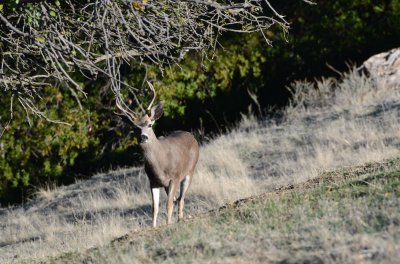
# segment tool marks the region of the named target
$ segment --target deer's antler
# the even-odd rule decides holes
[[[147,82],[147,83],[153,93],[153,96],[152,100],[149,105],[147,109],[147,111],[150,111],[153,104],[155,100],[156,96],[156,92],[153,85],[148,81]]]
[[[126,104],[122,98],[121,95],[117,95],[116,98],[116,104],[117,108],[121,111],[121,114],[126,116],[134,125],[138,125],[136,123],[137,116],[135,112],[130,109],[128,105],[126,105]]]
[[[123,115],[127,117],[132,123],[136,125],[136,120],[138,119],[138,115],[131,109],[129,107],[124,101],[122,97],[121,93],[118,93],[115,98],[116,98],[116,107],[121,111],[121,115]],[[153,96],[152,100],[146,110],[149,112],[156,98],[156,92],[153,85],[148,81],[146,81],[149,87],[153,94]],[[142,106],[139,103],[139,105],[142,110],[144,115],[145,112]]]

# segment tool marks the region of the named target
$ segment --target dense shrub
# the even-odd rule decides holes
[[[41,108],[46,110],[44,111],[48,117],[55,120],[60,119],[71,124],[71,126],[61,124],[55,125],[50,125],[46,120],[33,116],[27,116],[24,110],[16,103],[12,118],[1,139],[0,148],[1,157],[0,162],[0,197],[10,200],[21,200],[20,194],[15,197],[15,193],[20,191],[29,186],[35,186],[47,181],[55,181],[62,176],[66,167],[73,166],[76,159],[82,151],[86,150],[91,146],[96,146],[100,142],[91,134],[93,122],[90,119],[95,119],[96,113],[92,113],[87,109],[81,109],[77,108],[73,99],[63,97],[57,88],[46,87],[42,94]],[[7,108],[1,108],[1,116],[5,118],[10,110]],[[2,97],[1,105],[7,105]]]
[[[285,86],[297,79],[312,78],[337,75],[332,68],[343,71],[349,68],[348,64],[359,64],[373,54],[396,47],[399,43],[397,39],[400,34],[400,2],[393,0],[378,1],[362,0],[345,0],[335,1],[319,0],[314,7],[300,1],[291,0],[289,1],[271,1],[279,12],[286,15],[286,19],[292,24],[288,35],[284,36],[278,28],[270,30],[264,33],[274,41],[272,46],[267,45],[260,34],[247,35],[225,34],[220,42],[222,47],[217,49],[215,53],[208,56],[214,60],[193,55],[188,57],[179,65],[166,70],[162,76],[158,76],[156,86],[162,92],[161,97],[165,100],[171,116],[179,117],[179,123],[188,128],[204,126],[208,132],[222,129],[224,124],[233,122],[240,117],[240,112],[247,111],[249,104],[253,104],[253,111],[255,106],[247,91],[249,90],[257,94],[259,102],[263,107],[274,106],[281,107],[287,103],[290,95]],[[163,122],[171,128],[175,126],[174,122]],[[199,109],[208,109],[200,112]]]

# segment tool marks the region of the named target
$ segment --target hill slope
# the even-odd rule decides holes
[[[294,100],[292,105],[287,107],[280,118],[258,122],[250,117],[244,117],[242,122],[228,134],[219,136],[202,146],[200,160],[193,184],[188,194],[187,213],[193,215],[202,214],[236,200],[274,190],[286,185],[295,185],[320,177],[322,172],[400,157],[400,91],[394,87],[388,86],[378,87],[374,81],[355,72],[349,72],[340,81],[327,79],[314,83],[299,82],[293,85]],[[0,209],[0,263],[46,260],[70,252],[75,252],[79,255],[87,249],[94,247],[103,249],[112,240],[135,230],[139,232],[148,228],[151,219],[150,198],[147,179],[142,168],[131,168],[96,175],[89,180],[65,187],[39,189],[37,197],[24,206]],[[286,225],[287,221],[298,228],[311,219],[318,232],[327,232],[331,229],[316,218],[300,215],[303,210],[304,191],[299,190],[293,193],[297,200],[283,196],[288,202],[279,210],[262,201],[260,206],[256,205],[254,220],[252,210],[245,210],[244,215],[249,214],[250,223],[228,216],[242,210],[232,211],[224,218],[217,215],[185,225],[186,234],[174,238],[175,230],[180,229],[180,224],[162,229],[173,248],[178,245],[184,236],[186,241],[197,241],[203,232],[200,226],[218,223],[216,227],[229,235],[231,223],[239,222],[244,227],[223,241],[232,242],[250,239],[239,256],[247,258],[248,254],[259,247],[267,253],[278,245],[268,242],[274,237],[283,243],[291,243],[286,238],[292,229],[258,229],[257,225],[251,228],[252,223],[260,220],[263,226],[271,226],[270,222]],[[356,219],[360,213],[350,208],[368,208],[364,201],[352,201],[351,196],[338,198],[333,204],[338,208],[348,202],[348,210],[344,215],[330,210],[329,201],[310,204],[310,215],[322,211],[338,223],[350,211]],[[198,255],[206,262],[207,256],[219,258],[229,257],[227,252],[219,254],[224,243],[218,241],[198,245],[200,252],[212,252]],[[157,247],[157,235],[150,243],[140,242],[142,253],[137,254],[154,261],[172,251],[163,254]],[[314,197],[313,191],[305,191],[315,200],[330,194],[320,189]],[[346,225],[351,226],[351,221],[345,221],[341,227],[350,232]],[[393,209],[389,203],[382,207],[385,212]],[[350,244],[339,244],[343,250],[349,250]],[[290,215],[284,214],[289,207],[295,211]],[[232,246],[232,254],[239,250],[239,246]],[[389,235],[389,239],[395,239],[396,230]],[[196,253],[196,247],[183,250]],[[368,229],[363,229],[359,234],[369,233]],[[184,258],[190,253],[177,255]],[[266,234],[265,239],[260,239],[262,233]],[[397,196],[391,196],[396,204]],[[280,254],[291,248],[283,248]],[[270,218],[270,211],[276,213]],[[399,219],[395,215],[389,219]],[[378,181],[378,186],[385,186]],[[214,233],[218,237],[223,235]]]
[[[338,262],[342,263],[367,262],[379,262],[394,263],[400,258],[400,159],[377,163],[372,163],[357,167],[351,167],[325,174],[301,184],[287,186],[278,190],[238,201],[174,226],[149,229],[131,233],[113,241],[104,247],[91,249],[84,253],[70,254],[48,261],[60,263],[147,263],[156,262],[171,263],[194,262],[257,263],[275,262],[284,263],[315,263]]]

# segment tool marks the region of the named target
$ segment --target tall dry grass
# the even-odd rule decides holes
[[[187,196],[188,201],[186,210],[187,214],[194,215],[216,207],[230,201],[270,190],[285,184],[300,182],[317,176],[323,171],[345,166],[390,158],[399,155],[400,137],[400,91],[395,87],[377,87],[374,81],[353,71],[343,75],[342,80],[326,79],[314,83],[300,82],[292,84],[293,101],[283,112],[283,117],[278,120],[267,120],[257,121],[251,116],[244,116],[243,120],[228,134],[218,136],[201,147],[201,155],[194,180]],[[147,178],[142,168],[131,168],[95,175],[89,180],[64,187],[39,189],[36,199],[20,207],[0,209],[0,263],[9,263],[27,260],[37,260],[67,252],[81,251],[91,247],[102,245],[117,237],[136,229],[148,228],[151,217],[150,197]],[[161,200],[165,203],[165,193]]]

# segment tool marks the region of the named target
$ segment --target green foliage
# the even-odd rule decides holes
[[[175,118],[184,115],[186,106],[188,101],[195,100],[203,101],[207,98],[214,97],[220,92],[229,93],[233,85],[232,81],[237,74],[240,78],[246,78],[250,79],[259,78],[261,73],[261,65],[266,62],[265,54],[262,53],[263,45],[263,40],[254,35],[245,35],[241,36],[230,36],[233,38],[226,42],[223,49],[218,49],[208,58],[202,58],[195,55],[189,56],[179,64],[165,70],[164,75],[159,78],[155,85],[161,100],[165,101],[165,113],[167,117]],[[156,71],[152,73],[156,76]]]
[[[241,111],[245,111],[248,104],[241,105],[240,101],[248,100],[247,92],[237,92],[249,89],[257,92],[259,99],[263,105],[274,105],[283,106],[288,102],[289,94],[286,90],[286,85],[294,80],[302,78],[311,78],[336,74],[327,66],[328,64],[341,71],[348,69],[345,62],[360,63],[373,54],[398,46],[398,37],[400,33],[400,5],[398,1],[392,0],[379,1],[361,0],[341,0],[334,3],[326,0],[317,1],[317,6],[310,6],[300,1],[274,1],[270,3],[281,13],[285,14],[292,27],[288,36],[283,35],[279,28],[273,28],[263,33],[273,40],[273,46],[267,46],[261,34],[245,35],[226,34],[219,40],[224,48],[217,48],[215,52],[208,55],[212,60],[200,58],[195,54],[188,57],[177,66],[167,69],[163,76],[159,75],[157,86],[163,99],[167,102],[168,114],[174,117],[184,115],[186,103],[192,100],[199,100],[203,102],[209,98],[215,97],[214,101],[223,104],[228,101],[235,106],[224,105],[223,112],[228,116],[237,115]],[[217,120],[226,120],[220,113],[221,108],[209,109]]]
[[[74,99],[62,96],[59,90],[53,87],[46,87],[43,92],[40,108],[45,109],[45,114],[50,118],[55,120],[61,119],[71,124],[71,126],[63,125],[51,125],[45,120],[35,116],[30,120],[31,126],[25,119],[30,118],[20,106],[16,105],[14,109],[13,118],[7,128],[0,140],[0,197],[5,198],[6,193],[18,189],[24,189],[31,185],[38,185],[42,184],[46,181],[59,181],[66,168],[74,165],[76,159],[81,152],[92,146],[98,145],[99,141],[91,132],[93,123],[91,122],[91,118],[95,118],[96,113],[91,113],[87,110],[81,110],[77,109]],[[1,108],[2,116],[7,117],[8,108]],[[19,200],[21,197],[6,197],[10,200],[14,199]],[[3,100],[2,105],[7,105]]]
[[[1,4],[0,5],[0,13],[4,8],[9,9],[13,11],[15,11],[18,7],[23,6],[20,4],[22,4],[20,0],[6,0]],[[60,7],[61,3],[62,2],[66,2],[62,0],[50,0],[52,1],[47,1],[47,4],[51,7]],[[31,3],[27,3],[23,8],[24,8],[27,10],[31,9],[32,8],[32,4]],[[53,12],[55,16],[55,12],[56,11],[52,10],[49,12],[50,16],[52,12]],[[32,14],[32,19],[34,16],[34,14]]]

